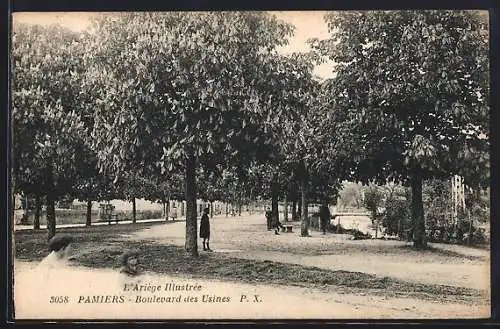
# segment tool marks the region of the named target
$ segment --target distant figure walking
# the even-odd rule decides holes
[[[322,233],[324,236],[326,233],[326,231],[330,223],[331,214],[329,209],[328,206],[324,205],[322,205],[320,209],[320,222]]]
[[[203,238],[203,250],[205,251],[212,252],[209,245],[210,235],[210,228],[209,215],[208,217],[209,212],[209,208],[205,208],[202,215],[200,225],[200,238]]]
[[[268,206],[266,209],[265,215],[266,219],[267,229],[268,231],[272,230],[272,212]]]

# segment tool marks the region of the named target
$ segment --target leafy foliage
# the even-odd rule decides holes
[[[14,32],[12,39],[13,93],[13,172],[16,191],[44,194],[45,188],[45,171],[49,163],[53,165],[55,177],[55,194],[62,195],[71,190],[73,182],[78,175],[78,165],[83,159],[84,142],[80,137],[85,135],[84,125],[75,101],[78,97],[79,77],[83,69],[79,58],[81,49],[79,44],[80,36],[59,26],[31,26],[19,25]]]
[[[128,13],[99,18],[95,23],[95,36],[86,59],[89,64],[85,85],[97,98],[91,146],[98,151],[99,166],[102,172],[114,175],[117,180],[128,175],[152,176],[168,182],[171,175],[185,172],[185,187],[187,204],[186,249],[193,255],[197,255],[196,212],[194,205],[197,193],[195,177],[197,167],[201,176],[207,175],[212,181],[222,174],[221,162],[228,162],[240,168],[260,154],[271,141],[262,122],[262,117],[269,116],[270,108],[262,106],[267,100],[261,93],[268,80],[265,61],[277,46],[284,45],[293,28],[266,13],[244,12],[222,13],[209,12],[203,13]],[[215,191],[205,191],[205,198],[215,198]]]
[[[481,168],[482,175],[488,175],[488,55],[487,32],[484,18],[476,12],[460,11],[372,11],[331,13],[325,17],[332,37],[326,40],[313,40],[312,44],[318,51],[336,62],[335,71],[336,75],[328,86],[325,102],[330,106],[338,109],[337,119],[350,128],[350,137],[358,142],[353,151],[361,157],[356,170],[358,180],[366,182],[374,178],[380,183],[390,180],[405,182],[415,167],[421,168],[425,177],[446,177],[453,173],[464,175],[469,183],[478,182],[476,169],[473,174],[470,168]]]
[[[344,139],[351,140],[344,145],[354,160],[348,167],[356,180],[364,183],[375,182],[381,185],[388,181],[412,184],[412,215],[414,242],[416,247],[425,247],[425,224],[422,197],[422,179],[437,177],[446,178],[456,174],[464,176],[466,183],[472,186],[484,184],[489,180],[488,119],[488,42],[485,17],[474,11],[378,11],[328,13],[325,17],[330,33],[330,39],[310,41],[318,54],[335,61],[335,76],[326,84],[323,102],[333,109],[336,128],[344,133]]]
[[[372,215],[372,222],[377,220],[379,212],[379,208],[382,207],[384,199],[384,194],[380,188],[374,185],[367,187],[364,193],[363,203],[366,209],[370,211]]]
[[[113,18],[103,18],[97,22],[94,41],[90,57],[93,64],[88,77],[88,85],[105,85],[96,112],[94,135],[94,148],[99,150],[100,165],[116,173],[127,172],[126,166],[164,173],[181,169],[184,150],[189,147],[199,159],[204,159],[210,168],[216,168],[213,162],[223,155],[236,156],[243,145],[252,145],[259,142],[260,116],[258,106],[259,98],[253,87],[257,82],[254,69],[258,60],[276,46],[284,43],[284,37],[291,31],[289,27],[266,15],[254,13],[126,13]],[[255,32],[259,32],[259,38],[252,37]],[[121,65],[115,65],[118,58]],[[250,154],[257,152],[249,149]]]

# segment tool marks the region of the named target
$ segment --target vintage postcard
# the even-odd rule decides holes
[[[11,53],[12,144],[13,296],[15,320],[193,320],[489,319],[491,315],[490,289],[489,24],[488,11],[448,10],[372,11],[183,12],[17,12],[12,14]]]

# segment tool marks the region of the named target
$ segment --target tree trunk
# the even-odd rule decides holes
[[[11,222],[13,225],[16,224],[15,211],[17,209],[16,200],[16,195],[15,190],[16,192],[15,185],[15,181],[14,177],[12,177],[11,186],[11,202],[10,217]]]
[[[326,232],[329,229],[330,225],[330,218],[322,218],[321,216],[322,212],[320,210],[320,217],[318,223],[318,229],[324,231],[322,232]],[[330,215],[329,208],[329,203],[328,199],[325,198],[321,200],[321,206],[326,208],[327,210],[328,208],[328,212]]]
[[[229,203],[227,199],[226,200],[225,204],[226,208],[226,217],[228,217],[229,213]]]
[[[422,194],[422,178],[421,174],[418,170],[414,172],[411,178],[412,197],[411,202],[411,211],[413,227],[413,238],[414,246],[418,249],[426,248],[425,223]]]
[[[301,176],[301,231],[301,237],[305,237],[309,236],[308,227],[309,229],[308,209],[307,198],[307,174],[304,169],[304,173]]]
[[[181,201],[181,217],[184,217],[185,215],[185,210],[184,201]]]
[[[214,208],[213,201],[210,201],[210,217],[213,218],[214,216]]]
[[[25,210],[21,219],[21,223],[24,224],[26,224],[27,221],[29,216],[29,200],[28,196],[25,196]]]
[[[87,200],[87,204],[86,221],[86,227],[90,227],[91,225],[91,219],[92,204],[92,200]]]
[[[35,206],[34,223],[34,230],[40,230],[40,217],[42,206],[42,201],[40,195],[36,194],[35,197]]]
[[[167,197],[166,204],[166,211],[167,217],[166,215],[167,221],[170,215],[171,207],[171,202],[170,193]]]
[[[196,192],[196,162],[193,153],[189,150],[187,150],[185,160],[186,175],[185,182],[186,214],[186,220],[185,249],[191,257],[198,257],[197,240],[197,215]]]
[[[401,222],[402,218],[400,217],[398,221],[398,227],[397,231],[398,229],[397,235],[400,240],[401,240],[401,235],[402,237],[401,230]]]
[[[278,202],[279,192],[279,188],[278,184],[274,178],[271,184],[271,195],[272,199],[271,208],[272,216],[271,220],[271,224],[276,223],[277,223],[279,219]]]
[[[308,231],[309,225],[307,203],[307,183],[306,179],[302,179],[301,184],[301,214],[300,212],[301,218],[301,236],[305,237],[309,236],[309,232]]]
[[[473,224],[473,219],[471,217],[471,213],[469,208],[468,210],[469,228],[468,239],[467,244],[470,246],[472,243]]]
[[[284,203],[284,221],[287,222],[288,222],[288,201],[286,196],[285,194]]]
[[[297,205],[297,212],[296,214],[297,218],[302,218],[302,192],[300,192],[300,198]]]
[[[372,228],[375,228],[375,240],[378,236],[378,227],[376,221],[376,217],[377,215],[376,210],[372,210],[371,214],[371,218]]]
[[[46,219],[47,225],[48,239],[51,239],[56,233],[56,227],[55,204],[55,198],[53,170],[53,166],[50,162],[47,168],[46,185],[47,183],[46,190]]]
[[[250,190],[249,197],[249,215],[252,215],[253,213],[254,202],[253,197],[253,186]]]
[[[241,216],[242,206],[242,202],[241,193],[238,200],[238,215]]]
[[[132,199],[132,216],[133,214],[132,223],[135,224],[136,222],[136,199],[134,196]]]
[[[292,203],[292,221],[295,221],[297,218],[297,204],[296,200],[293,200]]]
[[[164,198],[162,201],[163,217],[167,222],[168,219],[168,214],[166,210],[166,202]]]

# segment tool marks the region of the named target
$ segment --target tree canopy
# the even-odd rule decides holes
[[[186,12],[118,13],[96,17],[89,32],[76,33],[59,26],[16,26],[12,37],[13,97],[13,174],[15,190],[46,198],[51,235],[55,233],[54,201],[66,195],[92,201],[117,197],[135,202],[136,197],[167,203],[172,198],[186,200],[186,249],[191,256],[197,256],[196,200],[224,200],[239,205],[258,196],[271,200],[273,216],[278,220],[278,200],[301,202],[301,236],[308,236],[308,202],[333,203],[346,180],[365,184],[395,182],[410,186],[414,241],[416,246],[425,246],[425,225],[421,183],[427,179],[462,175],[469,186],[487,186],[489,182],[489,133],[488,44],[487,19],[476,11],[435,11],[356,11],[328,13],[325,18],[330,36],[326,40],[312,39],[312,52],[284,55],[278,51],[294,33],[294,27],[266,12]],[[315,64],[325,60],[335,61],[330,78],[320,81],[314,75]]]
[[[325,40],[315,40],[311,43],[320,52],[336,62],[335,76],[329,86],[324,101],[341,112],[338,118],[347,125],[356,124],[350,131],[357,142],[361,159],[358,164],[357,177],[362,181],[377,179],[380,183],[387,180],[406,181],[415,166],[421,167],[424,177],[447,177],[455,173],[465,176],[469,183],[473,183],[475,175],[469,169],[481,166],[481,172],[487,174],[487,152],[489,88],[488,83],[488,35],[484,18],[475,12],[461,11],[371,11],[333,13],[325,16],[332,38]]]
[[[421,196],[422,179],[434,177],[449,177],[455,173],[465,177],[468,184],[476,184],[488,181],[488,81],[488,37],[484,17],[474,11],[381,11],[329,13],[325,18],[330,32],[330,39],[310,41],[319,54],[335,61],[335,73],[330,82],[323,101],[336,111],[337,127],[344,127],[345,136],[354,142],[350,152],[357,160],[353,167],[356,179],[366,183],[372,181],[380,183],[391,181],[412,184],[413,194],[412,204],[415,240],[417,245],[423,245],[424,220]],[[483,176],[478,181],[478,170]]]

